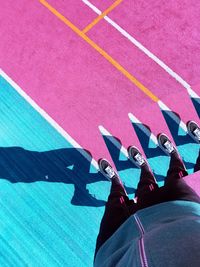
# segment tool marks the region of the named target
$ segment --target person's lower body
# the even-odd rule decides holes
[[[112,167],[108,161],[104,159],[99,159],[99,167],[101,172],[107,179],[111,181],[111,188],[107,203],[106,202],[105,211],[103,217],[101,221],[99,233],[97,239],[96,245],[95,256],[100,247],[106,242],[123,223],[129,218],[132,213],[136,212],[136,205],[133,200],[129,200],[127,193],[119,177]]]
[[[111,189],[110,194],[107,201],[104,214],[100,225],[100,230],[97,239],[96,245],[95,256],[100,247],[111,237],[114,233],[129,217],[133,212],[134,208],[136,209],[136,205],[133,200],[129,200],[129,199],[125,190],[125,189],[122,184],[115,181],[112,181]]]
[[[137,188],[135,195],[135,196],[137,200],[137,208],[138,210],[144,208],[145,208],[158,203],[160,199],[158,192],[159,187],[158,186],[157,182],[148,164],[148,163],[141,153],[138,148],[134,146],[129,146],[128,151],[129,158],[134,164],[135,165],[141,169],[140,179]]]
[[[193,189],[187,185],[185,181],[182,178],[188,174],[182,161],[177,151],[174,153],[170,154],[171,159],[164,186],[159,188],[155,178],[149,167],[148,163],[144,159],[138,149],[137,150],[140,154],[138,158],[137,166],[139,166],[139,161],[141,164],[141,171],[140,180],[137,187],[136,193],[135,195],[138,203],[134,203],[134,201],[129,199],[125,190],[121,182],[120,181],[119,177],[114,176],[114,179],[111,179],[112,182],[110,195],[109,195],[104,214],[101,222],[100,229],[96,244],[95,257],[98,250],[130,216],[139,210],[157,204],[168,201],[179,200],[183,200],[192,201],[200,203],[200,199]],[[200,168],[200,156],[199,156],[196,163],[195,168],[199,170]],[[129,155],[129,159],[133,158],[133,155]],[[133,161],[135,164],[135,158]]]
[[[159,188],[156,180],[147,163],[146,165],[141,167],[141,173],[139,182],[137,188],[135,196],[137,199],[137,206],[138,210],[141,209],[160,203],[161,199],[160,198],[159,192]]]
[[[140,182],[138,183],[138,187],[136,191],[137,203],[137,210],[141,209],[157,204],[168,201],[179,200],[183,200],[192,201],[200,203],[200,198],[193,189],[189,186],[187,184],[182,178],[188,174],[185,167],[183,162],[174,146],[174,152],[171,151],[172,147],[168,146],[170,152],[168,155],[171,157],[169,167],[165,181],[164,186],[159,188],[154,177],[147,163],[141,166],[141,173]],[[195,166],[195,171],[200,170],[200,153]],[[168,139],[169,143],[171,141]],[[174,145],[171,143],[172,146]]]
[[[188,174],[184,165],[184,164],[177,151],[170,155],[171,159],[170,160],[169,170],[168,170],[166,179],[165,180],[164,186],[160,188],[162,197],[164,202],[168,201],[179,200],[193,201],[199,203],[200,203],[200,198],[197,194],[182,178]],[[200,157],[199,157],[195,166],[196,169],[199,168],[200,158]]]
[[[136,193],[137,199],[137,210],[141,209],[157,204],[168,201],[180,200],[191,201],[195,202],[200,203],[200,198],[194,190],[184,181],[183,177],[188,175],[185,167],[183,162],[179,156],[178,152],[170,154],[170,158],[171,157],[166,179],[165,178],[164,186],[160,187],[159,188],[157,184],[153,175],[148,167],[144,168],[141,168],[141,176]],[[195,166],[195,170],[200,169],[200,155]]]
[[[129,199],[125,190],[118,176],[113,174],[114,179],[111,179],[112,182],[110,194],[106,205],[104,214],[101,222],[100,229],[97,239],[96,246],[95,257],[99,248],[104,244],[106,240],[110,238],[114,233],[129,217],[140,209],[159,203],[160,199],[157,193],[159,188],[156,181],[155,177],[151,171],[147,162],[137,148],[132,146],[128,148],[129,153],[129,157],[132,161],[137,167],[141,168],[141,173],[139,182],[136,190],[135,197],[137,199],[137,203]],[[104,173],[106,168],[102,168],[100,163],[100,169],[103,174],[108,178]],[[133,157],[137,154],[136,159]],[[139,161],[142,165],[140,167]]]

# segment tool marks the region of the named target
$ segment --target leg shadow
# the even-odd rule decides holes
[[[98,189],[103,187],[106,179],[91,165],[91,162],[84,157],[82,149],[66,148],[41,152],[26,150],[20,147],[0,147],[0,178],[5,179],[13,183],[31,183],[40,181],[52,183],[57,183],[72,184],[74,189],[71,193],[72,197],[71,202],[72,205],[89,206],[93,206],[97,207],[105,205],[105,199],[106,197],[102,192],[106,190],[99,191]],[[93,190],[88,190],[88,185],[98,183],[98,187]]]
[[[136,167],[134,165],[128,158],[128,154],[126,149],[123,146],[120,140],[109,133],[105,128],[101,127],[100,131],[101,131],[102,136],[109,152],[118,172],[120,177],[122,180],[124,184],[126,190],[129,195],[135,193],[135,189],[137,188],[137,184],[139,180],[139,176],[140,170]]]
[[[191,100],[196,111],[200,119],[200,98],[191,97]]]
[[[166,174],[169,163],[169,157],[165,155],[163,151],[159,148],[156,136],[153,134],[148,126],[140,122],[133,114],[129,114],[129,117],[131,121],[131,123],[137,135],[145,154],[148,160],[150,166],[160,186],[161,185],[162,185]]]

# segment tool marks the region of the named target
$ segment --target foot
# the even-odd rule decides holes
[[[188,121],[186,125],[187,125],[187,129],[189,134],[196,142],[200,143],[200,128],[196,122],[192,121]]]
[[[105,159],[102,158],[98,160],[98,163],[100,171],[109,181],[111,181],[116,178],[119,180],[120,180],[119,176],[118,175],[113,168],[109,162]]]
[[[133,146],[129,146],[128,148],[128,152],[129,158],[136,166],[140,168],[149,164],[147,162],[146,160],[141,153],[137,147]]]
[[[175,146],[168,137],[168,136],[163,133],[159,133],[157,137],[159,146],[166,154],[170,156],[175,153],[179,154],[178,153],[178,152]]]

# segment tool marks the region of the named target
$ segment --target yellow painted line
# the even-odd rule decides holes
[[[154,101],[157,102],[159,101],[159,98],[155,95],[139,81],[131,74],[121,65],[104,50],[93,41],[84,33],[80,30],[72,23],[65,17],[60,13],[52,6],[46,1],[44,0],[39,0],[41,4],[42,4],[58,18],[74,31],[74,32],[82,38],[89,44],[97,51],[108,61],[118,70],[134,84],[150,98]]]
[[[84,28],[83,33],[86,33],[87,32],[93,27],[101,20],[107,15],[116,7],[124,0],[118,0],[116,1],[107,9],[100,15],[96,18],[88,25]]]

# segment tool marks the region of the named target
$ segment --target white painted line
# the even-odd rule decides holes
[[[188,90],[191,89],[191,86],[179,75],[175,72],[161,60],[155,55],[145,47],[137,40],[126,31],[120,26],[115,22],[107,16],[106,16],[103,18],[117,30],[132,43],[143,52],[150,58],[155,62],[162,68],[171,76],[179,82],[182,86]],[[96,13],[99,15],[102,13],[97,7],[92,4],[87,0],[81,0]]]
[[[132,113],[129,113],[128,115],[130,120],[131,120],[132,123],[137,124],[137,125],[146,135],[150,136],[151,134],[151,133],[148,128],[145,127],[142,122],[137,119]]]
[[[112,134],[107,131],[104,127],[100,125],[99,128],[100,131],[103,136],[110,137],[110,139],[109,140],[120,150],[123,155],[124,153],[124,156],[128,158],[128,155],[127,150],[122,144],[118,142],[119,141],[115,139]]]
[[[158,147],[158,143],[157,138],[152,132],[150,138]]]
[[[160,99],[158,102],[159,107],[164,111],[171,111]]]
[[[77,148],[79,152],[98,170],[99,170],[97,162],[75,141],[58,123],[54,120],[41,108],[39,106],[36,102],[21,89],[2,69],[0,69],[0,74],[3,78],[7,80],[8,83],[11,84],[14,89],[31,105],[46,121],[62,135],[76,150]]]
[[[134,123],[136,123],[141,124],[141,123],[132,113],[128,113],[129,119]]]
[[[179,125],[186,133],[187,134],[188,133],[186,124],[181,120]]]
[[[93,10],[96,14],[101,15],[102,13],[98,8],[93,5],[93,4],[86,0],[82,0],[85,4]]]
[[[174,115],[174,112],[167,107],[160,99],[158,102],[158,104],[161,110],[165,111],[169,111],[169,113],[168,113],[171,118],[178,124],[179,124],[179,125],[187,134],[187,127],[185,123],[181,120],[180,119],[175,113]]]
[[[129,113],[128,115],[130,120],[131,120],[132,123],[137,124],[138,127],[148,136],[149,136],[149,137],[158,147],[158,142],[156,136],[146,127],[145,126],[142,122],[137,119],[132,113]]]
[[[190,88],[187,89],[189,94],[191,98],[198,98],[199,100],[200,97]]]

